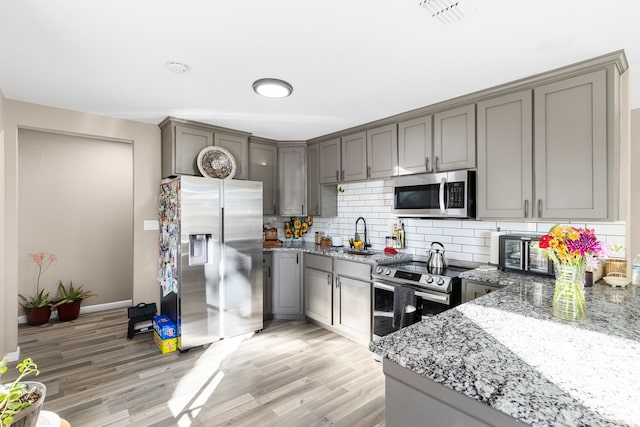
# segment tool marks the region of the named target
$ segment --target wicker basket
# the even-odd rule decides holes
[[[273,228],[267,229],[265,227],[264,232],[264,240],[269,241],[274,241],[278,240],[277,237],[277,228]]]
[[[610,275],[610,273],[622,273],[626,277],[627,264],[626,260],[613,258],[611,259],[607,259],[605,265],[605,276]]]

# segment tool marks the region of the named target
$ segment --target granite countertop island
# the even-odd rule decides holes
[[[555,319],[550,312],[554,287],[553,279],[494,272],[464,272],[465,278],[505,285],[503,289],[466,303],[432,318],[410,326],[370,344],[370,350],[384,358],[387,381],[387,412],[394,413],[411,411],[406,406],[389,410],[389,368],[405,371],[441,395],[454,390],[453,397],[464,395],[465,415],[476,421],[475,414],[490,406],[500,416],[508,418],[505,423],[484,420],[472,425],[511,425],[518,421],[537,426],[640,426],[640,287],[612,288],[601,282],[586,290],[587,320],[577,323]],[[422,405],[424,394],[414,401]],[[415,386],[403,390],[413,391]]]

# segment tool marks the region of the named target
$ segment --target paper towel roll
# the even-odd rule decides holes
[[[490,233],[490,263],[495,265],[499,264],[499,236],[504,235],[504,232],[495,231]]]

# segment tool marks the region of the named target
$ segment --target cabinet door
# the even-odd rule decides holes
[[[213,132],[182,126],[176,125],[175,130],[175,173],[186,175],[201,176],[197,164],[197,157],[201,150],[208,146],[213,145],[214,139]]]
[[[312,145],[307,147],[307,213],[310,215],[319,215],[320,207],[320,197],[319,193],[320,189],[319,172],[319,145]]]
[[[259,181],[263,182],[263,211],[264,215],[276,215],[277,175],[277,147],[273,145],[254,142],[250,142],[250,148],[249,179],[253,181]]]
[[[433,115],[426,116],[398,123],[398,175],[433,172],[434,167],[432,155],[433,147],[432,125]]]
[[[341,163],[341,147],[340,138],[336,138],[331,140],[322,142],[319,145],[319,180],[321,184],[332,184],[340,181]]]
[[[236,163],[236,172],[233,179],[248,179],[248,138],[245,136],[232,135],[228,134],[216,133],[214,142],[216,146],[222,147],[226,149],[234,156]]]
[[[305,206],[306,202],[305,198],[306,192],[306,156],[304,147],[279,147],[278,152],[278,173],[279,177],[278,186],[279,202],[278,204],[279,214],[285,216],[306,214]]]
[[[438,113],[434,115],[434,139],[435,171],[437,172],[461,169],[474,168],[476,164],[475,113],[475,104],[469,105]]]
[[[358,133],[342,137],[341,143],[342,153],[342,181],[366,180],[367,176],[366,138],[366,132],[360,132]]]
[[[482,218],[510,218],[519,219],[531,217],[533,206],[532,194],[533,186],[532,131],[532,96],[530,90],[516,93],[481,102],[477,106],[478,119],[477,126],[478,159],[477,178],[477,217]]]
[[[305,269],[305,315],[310,318],[314,319],[324,324],[331,325],[332,321],[332,274],[330,273],[307,267]]]
[[[464,303],[472,300],[502,288],[501,286],[494,285],[466,280],[463,280],[462,301]]]
[[[273,315],[303,315],[302,306],[301,255],[301,253],[296,251],[289,251],[285,252],[273,252]]]
[[[367,178],[386,178],[397,175],[397,125],[393,124],[366,131],[367,141]]]
[[[549,218],[560,219],[607,219],[607,120],[606,69],[546,85],[535,89],[534,93],[535,117],[535,137],[534,141],[535,163],[535,193],[536,199],[535,216],[541,219]]]
[[[267,252],[263,253],[263,318],[272,318],[273,308],[272,302],[273,298],[272,273],[272,254]]]
[[[334,299],[334,325],[346,334],[359,342],[368,343],[371,338],[371,283],[342,276],[337,276],[336,279]]]

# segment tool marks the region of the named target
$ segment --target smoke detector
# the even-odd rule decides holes
[[[468,0],[420,0],[418,4],[428,10],[433,18],[444,24],[458,21],[469,14],[473,9]]]
[[[166,65],[169,69],[175,73],[180,74],[188,72],[190,68],[187,64],[177,61],[167,61]]]

